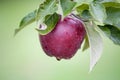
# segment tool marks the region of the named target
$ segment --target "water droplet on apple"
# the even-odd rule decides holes
[[[47,29],[47,25],[45,24],[41,24],[39,27],[40,30],[46,30]]]

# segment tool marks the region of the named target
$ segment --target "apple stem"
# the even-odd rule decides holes
[[[78,19],[82,20],[84,22],[88,22],[90,20],[86,20],[72,13],[71,15]]]

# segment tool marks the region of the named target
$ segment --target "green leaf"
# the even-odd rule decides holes
[[[107,16],[106,20],[103,22],[106,24],[112,25],[116,27],[120,30],[120,8],[118,8],[108,7],[107,9],[106,7]]]
[[[83,4],[81,5],[76,8],[78,13],[81,14],[83,14],[81,13],[85,10],[88,10],[89,8],[90,7],[86,4]]]
[[[101,56],[102,50],[103,44],[102,46],[103,42],[102,44],[102,39],[100,35],[96,30],[95,27],[97,26],[93,23],[86,23],[86,28],[85,26],[87,34],[89,42],[90,48],[90,52],[91,50],[90,55],[90,70],[91,72],[93,68],[100,58]]]
[[[102,31],[104,32],[107,37],[109,37],[109,39],[111,39],[116,45],[120,45],[120,30],[113,26],[109,25],[104,25],[106,26],[99,26]]]
[[[45,0],[45,1],[42,5],[41,3],[38,9],[37,16],[38,24],[40,24],[44,22],[46,16],[52,14],[57,11],[58,8],[56,4],[57,4],[57,0]]]
[[[44,22],[47,27],[45,30],[36,29],[41,35],[45,35],[52,31],[55,27],[55,26],[60,19],[60,16],[56,13],[52,14],[54,15],[50,15],[46,16],[45,21]],[[41,27],[43,27],[45,26],[41,24]]]
[[[76,8],[77,7],[81,5],[86,4],[87,4],[87,5],[91,3],[91,2],[95,0],[74,0],[76,2],[77,2]]]
[[[84,43],[82,51],[84,51],[88,49],[89,47],[89,42],[87,34],[84,41]]]
[[[92,17],[89,12],[88,10],[84,10],[81,14],[81,18],[82,18],[86,20],[88,20],[92,19]]]
[[[120,0],[115,0],[119,3],[120,3]]]
[[[120,1],[118,0],[95,0],[102,3],[113,2],[119,3]]]
[[[106,2],[108,3],[104,3],[102,4],[106,7],[111,7],[120,8],[120,3],[110,2]]]
[[[62,9],[63,15],[63,16],[67,16],[70,12],[71,14],[71,12],[75,6],[76,4],[77,3],[70,0],[60,0],[60,4]]]
[[[33,23],[35,21],[36,17],[37,10],[34,11],[25,16],[21,21],[18,29],[15,30],[15,35],[25,27],[31,23]]]
[[[105,6],[104,8],[103,4],[97,2],[93,2],[89,5],[89,9],[90,13],[97,24],[102,25],[103,25],[103,23],[107,16],[106,15]]]

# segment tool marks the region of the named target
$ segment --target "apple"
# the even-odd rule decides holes
[[[83,41],[86,33],[82,20],[79,19],[70,15],[66,17],[62,20],[61,18],[58,22],[53,30],[49,33],[45,35],[40,35],[39,33],[39,39],[42,47],[44,51],[47,55],[52,57],[52,56],[56,57],[57,60],[65,59],[69,59],[73,57],[79,48],[80,48]]]

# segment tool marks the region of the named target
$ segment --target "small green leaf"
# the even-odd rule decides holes
[[[57,11],[58,8],[56,4],[57,4],[57,0],[45,0],[45,1],[42,5],[41,3],[38,9],[37,16],[38,24],[40,24],[44,22],[46,16],[52,14]]]
[[[87,35],[86,35],[83,47],[82,51],[84,51],[88,49],[89,47],[89,41]]]
[[[120,45],[120,30],[113,26],[109,25],[104,25],[106,26],[99,26],[102,31],[104,32],[107,37],[109,37],[109,39],[111,39],[116,45]]]
[[[88,23],[87,21],[86,26],[86,28],[85,26],[87,34],[89,42],[91,54],[90,52],[90,70],[91,72],[93,68],[100,58],[101,56],[102,50],[103,44],[102,46],[103,42],[102,44],[102,39],[100,35],[96,30],[95,27],[97,26],[93,23]]]
[[[34,11],[25,16],[21,21],[18,29],[15,30],[15,35],[21,30],[25,27],[31,23],[33,23],[35,21],[36,17],[37,10]]]
[[[67,16],[70,12],[71,14],[71,12],[75,6],[76,4],[77,3],[70,0],[60,0],[60,4],[62,9],[63,15],[63,16]]]
[[[90,13],[97,24],[102,25],[103,25],[103,23],[107,16],[106,14],[105,7],[104,8],[103,4],[97,2],[93,2],[89,5],[89,9]]]
[[[44,22],[47,27],[48,28],[44,30],[36,29],[41,35],[45,35],[52,31],[57,23],[59,21],[60,17],[57,13],[52,14],[54,15],[50,15],[46,16],[45,21]],[[42,27],[42,24],[41,25]]]
[[[106,24],[112,25],[116,27],[120,30],[120,8],[118,8],[108,7],[107,9],[106,7],[107,16],[106,20],[103,22]]]

